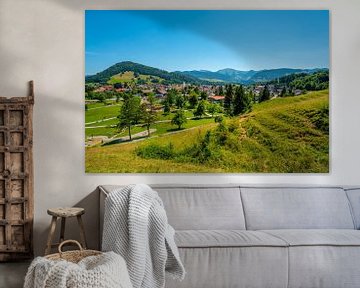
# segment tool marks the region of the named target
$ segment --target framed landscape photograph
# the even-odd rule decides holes
[[[86,10],[85,16],[85,168],[87,173],[323,173],[329,173],[329,10],[323,10],[163,10],[132,11],[127,10]]]

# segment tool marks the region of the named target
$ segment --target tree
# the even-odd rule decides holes
[[[131,133],[131,127],[139,121],[139,117],[141,116],[140,109],[140,98],[134,96],[130,94],[126,94],[128,95],[124,96],[124,101],[122,106],[120,110],[120,114],[117,118],[119,119],[118,126],[120,129],[127,128],[128,130],[129,137],[130,141],[132,140]]]
[[[119,103],[121,98],[121,93],[116,93],[116,103]]]
[[[195,108],[198,103],[198,94],[197,94],[193,91],[190,93],[189,100],[190,107],[191,109]]]
[[[244,112],[245,109],[244,104],[244,90],[242,85],[238,86],[235,89],[234,95],[232,103],[233,109],[233,115],[238,115]]]
[[[286,88],[285,86],[284,86],[281,91],[280,96],[281,97],[285,97],[286,95],[286,91],[287,93]]]
[[[232,84],[230,84],[225,86],[225,92],[224,105],[224,109],[226,114],[231,115],[232,113],[232,108],[233,92],[233,88]]]
[[[267,85],[265,85],[265,86],[262,92],[261,91],[259,102],[261,102],[266,101],[270,99],[270,92]]]
[[[203,100],[201,100],[197,106],[194,112],[194,116],[198,118],[200,118],[205,114],[206,106],[206,102]]]
[[[104,104],[105,106],[106,104],[106,98],[104,93],[97,93],[96,98],[96,100],[97,98],[99,102]]]
[[[208,98],[208,94],[204,91],[203,90],[200,94],[200,99],[203,100],[207,100]]]
[[[169,105],[170,105],[170,107],[175,104],[176,97],[178,96],[178,92],[174,89],[170,89],[167,94],[166,99],[167,100]]]
[[[182,109],[178,109],[180,110],[177,110],[171,122],[173,125],[177,125],[179,130],[181,129],[182,125],[186,123],[187,121],[187,119],[183,110]]]
[[[244,97],[244,106],[245,108],[244,113],[252,110],[253,104],[253,99],[254,97],[252,91],[248,91],[250,92],[245,92]]]
[[[217,93],[218,95],[223,96],[224,94],[223,86],[219,85],[221,86],[218,86],[218,90]]]
[[[244,113],[248,111],[252,108],[252,99],[253,97],[251,93],[245,93],[245,92],[242,85],[235,87],[235,91],[233,101],[233,115],[239,115]]]
[[[157,113],[155,109],[155,99],[153,94],[150,94],[147,98],[148,103],[145,102],[141,105],[142,117],[143,120],[146,125],[148,134],[148,137],[150,137],[150,127],[157,119]]]
[[[219,105],[215,103],[212,103],[208,105],[207,109],[208,111],[211,115],[211,117],[214,117],[215,114],[220,111],[220,109]]]
[[[255,93],[254,93],[252,89],[251,88],[248,92],[248,95],[252,103],[252,104],[257,102],[257,98]]]
[[[200,93],[199,88],[198,86],[195,86],[193,91],[197,94],[199,94]]]
[[[178,94],[175,100],[175,103],[178,109],[182,109],[185,105],[186,101],[184,97],[185,96],[179,95]]]
[[[166,99],[164,102],[163,110],[164,114],[169,114],[170,112],[170,105],[168,101]]]

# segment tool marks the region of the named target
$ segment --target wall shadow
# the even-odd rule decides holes
[[[88,195],[73,206],[74,207],[80,207],[85,209],[85,214],[81,216],[84,223],[85,229],[85,233],[88,247],[86,248],[91,249],[98,250],[99,244],[99,234],[98,230],[99,224],[99,191],[97,187],[95,190]],[[78,223],[75,216],[67,219],[65,233],[65,240],[69,239],[74,240],[80,241],[80,232]],[[47,240],[50,227],[51,216],[49,216],[49,221],[47,229],[43,230],[35,229],[35,233],[37,237],[44,245],[37,245],[36,255],[43,255],[45,250],[45,244]],[[58,242],[60,233],[60,219],[58,219],[57,224],[56,230],[54,235],[53,242],[54,243]],[[57,249],[53,248],[51,253],[57,253]],[[44,248],[39,250],[39,247]]]

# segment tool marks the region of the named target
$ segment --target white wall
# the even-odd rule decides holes
[[[19,96],[26,95],[28,80],[34,79],[36,89],[34,121],[35,193],[35,248],[37,253],[42,253],[50,219],[46,212],[47,207],[81,205],[87,208],[86,231],[90,244],[94,247],[97,241],[96,232],[97,227],[96,206],[97,196],[93,192],[99,184],[128,183],[142,182],[147,183],[281,183],[304,184],[338,184],[355,185],[360,184],[360,94],[360,0],[221,0],[176,0],[125,0],[0,0],[0,96]],[[84,9],[331,9],[331,76],[331,173],[319,175],[312,174],[298,175],[275,174],[271,175],[253,174],[204,174],[200,175],[170,174],[155,175],[151,174],[126,175],[122,174],[106,175],[84,174],[84,13]]]

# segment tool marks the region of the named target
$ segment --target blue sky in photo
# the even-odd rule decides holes
[[[220,69],[229,68],[240,70],[255,70],[281,68],[329,68],[329,10],[234,10],[230,11],[202,10],[163,10],[159,11],[151,10],[142,11],[108,10],[86,10],[85,15],[85,49],[86,75],[94,74],[101,71],[114,64],[123,61],[131,61],[169,71],[184,70],[207,70],[216,71]]]

